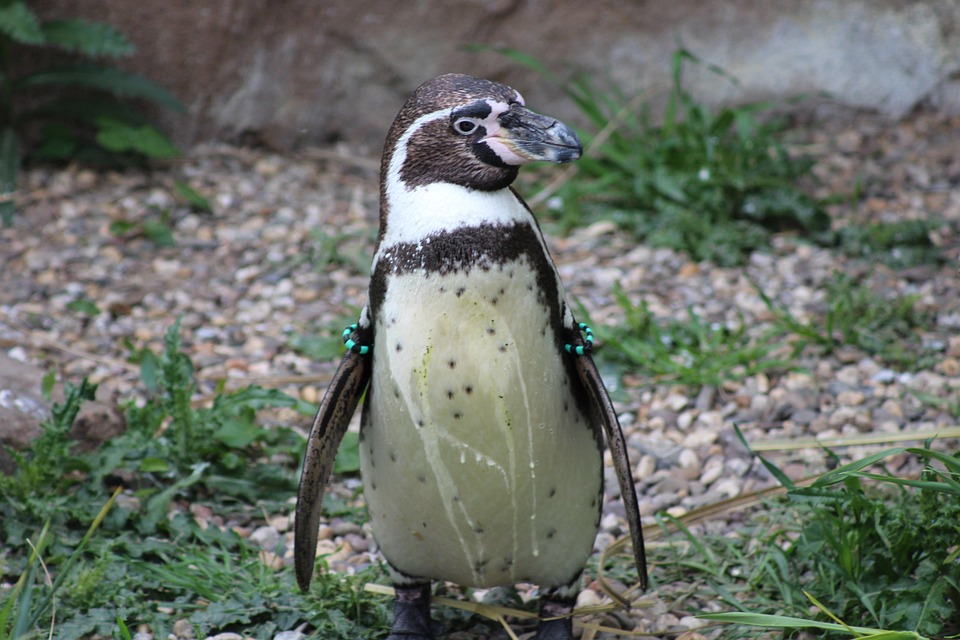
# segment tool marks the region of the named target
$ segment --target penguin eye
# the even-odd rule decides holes
[[[475,119],[463,117],[458,119],[453,123],[453,127],[456,132],[463,135],[469,135],[475,132],[479,125]]]

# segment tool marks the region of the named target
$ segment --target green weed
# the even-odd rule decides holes
[[[862,281],[842,272],[835,272],[824,288],[826,308],[824,314],[809,321],[799,321],[783,305],[774,303],[757,285],[758,292],[775,319],[775,324],[786,333],[795,335],[795,355],[812,345],[823,353],[831,353],[842,347],[852,347],[879,358],[890,366],[910,370],[918,370],[932,365],[937,354],[925,345],[922,338],[922,332],[932,330],[935,320],[934,314],[918,308],[916,296],[900,296],[889,298],[875,293]]]
[[[930,234],[941,224],[933,220],[903,220],[895,222],[880,223],[852,224],[841,229],[835,234],[836,242],[840,249],[849,255],[871,261],[878,261],[896,269],[906,268],[922,264],[937,264],[943,262],[944,256],[932,241]]]
[[[792,629],[813,628],[843,633],[842,619],[873,629],[862,634],[889,630],[902,638],[939,637],[959,631],[954,614],[960,604],[960,565],[956,543],[960,527],[960,454],[950,455],[924,448],[893,448],[838,467],[803,488],[795,484],[769,460],[759,459],[788,490],[787,502],[770,502],[754,517],[764,520],[747,526],[737,539],[686,535],[692,546],[678,563],[698,573],[704,589],[742,613],[702,616],[709,619]],[[883,471],[882,463],[889,458],[906,454],[918,456],[927,463],[920,479],[901,478]],[[810,615],[811,599],[822,615]],[[766,533],[757,535],[756,525]]]
[[[302,438],[289,429],[260,427],[255,412],[268,407],[307,408],[280,392],[251,386],[232,393],[219,388],[209,408],[194,406],[197,387],[190,358],[181,351],[179,320],[167,331],[162,351],[136,350],[131,356],[139,362],[147,398],[123,407],[128,430],[90,453],[74,453],[68,432],[83,402],[94,397],[94,384],[66,385],[66,402],[56,405],[39,438],[24,452],[11,452],[17,466],[13,475],[0,477],[0,535],[6,541],[0,556],[0,574],[13,577],[22,585],[4,594],[0,610],[0,639],[30,637],[49,621],[53,596],[61,604],[52,625],[54,638],[123,635],[123,628],[132,622],[149,624],[158,636],[166,636],[175,620],[184,618],[199,631],[240,629],[261,638],[294,627],[303,619],[318,627],[334,625],[350,637],[369,637],[371,626],[387,618],[384,604],[356,591],[356,579],[322,575],[318,580],[335,597],[319,606],[314,594],[299,596],[288,571],[278,574],[264,566],[255,550],[230,528],[222,529],[184,514],[188,504],[207,504],[220,516],[244,523],[265,513],[289,511],[288,499],[294,494]],[[109,488],[124,487],[124,500],[109,510],[101,506]],[[40,559],[55,578],[51,587],[40,584],[37,575]],[[27,537],[42,529],[31,552]],[[363,575],[373,580],[375,569]]]
[[[773,355],[781,342],[777,333],[768,331],[753,335],[742,320],[734,328],[708,321],[692,309],[688,310],[687,321],[656,319],[643,299],[635,306],[620,288],[616,286],[614,293],[617,302],[623,312],[623,323],[607,330],[603,336],[610,348],[600,351],[601,357],[627,368],[630,372],[658,382],[667,381],[697,387],[706,385],[718,386],[727,381],[741,379],[761,371],[790,368],[790,363]]]

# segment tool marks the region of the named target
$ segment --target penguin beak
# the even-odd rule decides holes
[[[580,158],[582,153],[582,146],[578,137],[572,128],[560,121],[534,112],[518,104],[512,104],[509,110],[499,116],[500,128],[485,140],[507,164],[523,164],[533,161],[546,161],[554,163],[572,162]]]

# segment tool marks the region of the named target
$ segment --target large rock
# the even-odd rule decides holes
[[[41,433],[41,424],[51,416],[51,403],[44,398],[42,392],[42,380],[44,373],[36,367],[11,357],[0,350],[0,473],[11,473],[13,464],[3,445],[19,450],[24,448]],[[122,433],[125,428],[123,417],[117,409],[102,402],[90,401],[83,405],[71,429],[70,438],[75,441],[75,451],[91,451],[105,441]],[[63,392],[58,388],[52,393],[54,401],[63,402]]]
[[[504,45],[529,53],[563,76],[580,69],[598,80],[612,79],[629,91],[646,90],[655,102],[669,87],[671,54],[680,42],[707,62],[718,64],[740,80],[739,86],[705,72],[689,72],[690,86],[700,98],[715,103],[828,92],[840,105],[877,110],[896,118],[922,102],[944,110],[960,111],[960,4],[954,0],[734,0],[707,3],[700,0],[594,1],[453,0],[449,2],[376,0],[311,0],[203,2],[130,2],[126,0],[38,0],[30,4],[47,17],[80,16],[108,22],[130,35],[139,50],[125,65],[170,88],[187,106],[186,115],[162,114],[162,120],[181,143],[239,137],[251,131],[283,149],[341,139],[367,144],[377,153],[387,127],[404,99],[422,80],[443,72],[460,71],[507,81],[520,89],[537,108],[570,119],[574,109],[555,85],[495,52],[465,50],[467,44]]]

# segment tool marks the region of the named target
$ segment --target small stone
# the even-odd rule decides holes
[[[790,420],[796,424],[803,425],[809,425],[819,417],[819,412],[808,409],[804,409],[797,411],[790,416]]]
[[[168,640],[193,640],[195,637],[191,623],[187,620],[180,619],[174,622],[171,634],[168,635]]]
[[[888,399],[881,404],[880,409],[884,411],[888,414],[902,419],[904,416],[903,408],[899,402],[893,399]]]
[[[357,552],[364,552],[369,550],[369,544],[366,538],[362,535],[350,533],[344,536],[344,540]]]
[[[308,636],[303,633],[301,629],[306,628],[302,626],[295,630],[281,632],[274,636],[273,640],[302,640]]]
[[[635,469],[635,474],[636,478],[641,480],[647,478],[655,472],[657,464],[656,460],[653,456],[646,454],[641,457],[641,458]]]
[[[666,509],[666,513],[672,517],[676,518],[680,518],[684,516],[688,513],[687,509],[681,506],[673,506]]]
[[[722,457],[716,456],[707,460],[699,479],[704,485],[710,485],[718,479],[722,475],[724,468],[724,463]]]
[[[667,396],[664,403],[674,412],[679,412],[689,405],[689,399],[686,395],[673,393]]]
[[[738,478],[725,478],[715,482],[711,489],[713,491],[722,494],[727,498],[732,498],[740,495],[742,484]]]
[[[960,375],[960,359],[951,356],[944,359],[937,366],[937,370],[947,376],[955,376]]]
[[[333,528],[326,524],[320,524],[318,531],[318,540],[327,540],[332,539],[334,535]]]
[[[343,520],[332,524],[332,531],[334,536],[344,536],[348,534],[357,534],[361,532],[361,527],[355,523]]]
[[[837,401],[840,406],[858,406],[864,403],[865,399],[865,394],[857,391],[842,391],[837,396]]]
[[[576,607],[579,608],[597,606],[603,603],[603,598],[597,593],[591,589],[583,589],[579,594],[576,601]]]
[[[300,390],[300,395],[301,399],[310,404],[318,404],[320,397],[317,387],[311,385],[307,385]]]
[[[280,532],[284,532],[289,530],[291,523],[291,517],[287,515],[278,515],[268,519],[268,524]]]
[[[250,541],[262,549],[270,551],[277,549],[280,543],[280,533],[274,526],[261,526],[254,530],[249,537]]]
[[[684,446],[688,448],[695,449],[714,443],[718,438],[718,432],[710,429],[697,429],[684,436],[683,441]]]

